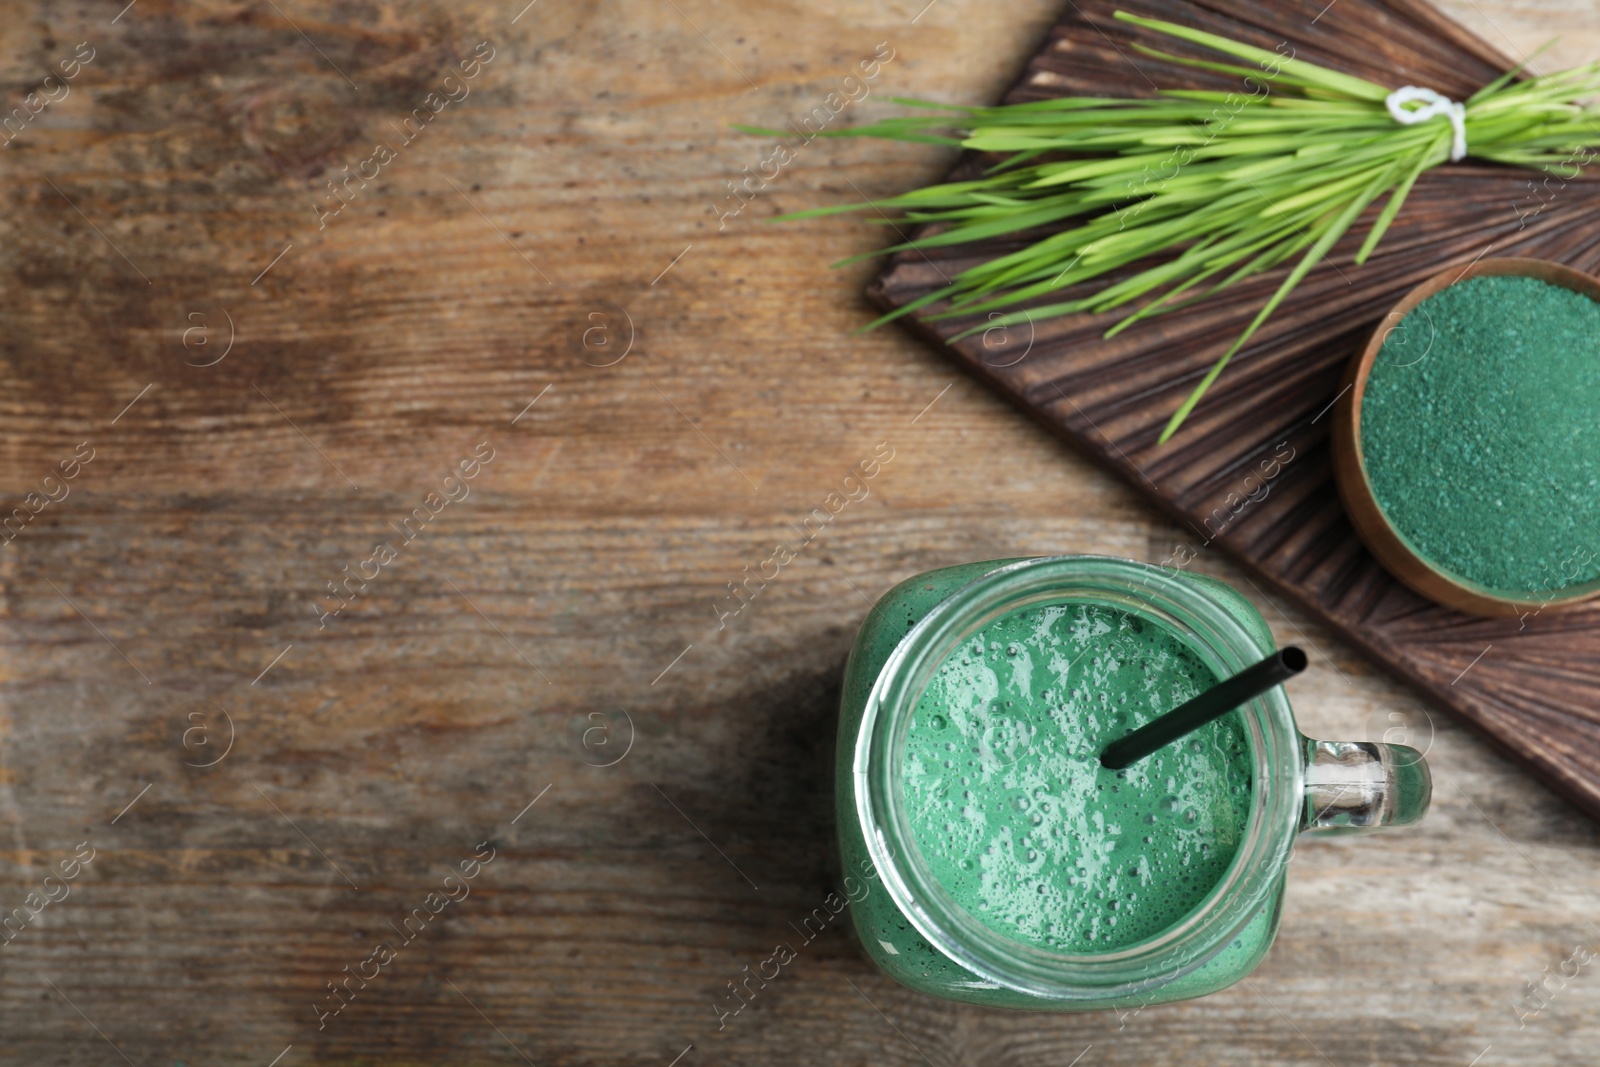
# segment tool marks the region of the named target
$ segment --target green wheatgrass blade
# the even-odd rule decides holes
[[[1263,237],[1252,231],[1212,246],[1207,239],[1202,250],[1213,257],[1220,257],[1220,262],[1209,268],[1195,267],[1197,273],[1193,280],[1197,282],[1248,257],[1251,252],[1274,242],[1287,243],[1267,265],[1274,265],[1309,242],[1309,237],[1304,241],[1290,240],[1290,235],[1304,233],[1300,226],[1312,224],[1315,212],[1308,212],[1298,218],[1291,219],[1278,230]],[[1096,295],[1071,302],[1074,307],[1086,310],[1109,310],[1121,302],[1122,294],[1137,295],[1151,287],[1147,282],[1164,282],[1171,271],[1161,267],[1153,267]],[[1009,325],[1040,317],[1040,309],[1029,308],[955,335],[952,341],[968,336],[992,325]],[[971,314],[1001,306],[998,301],[990,305],[961,305],[952,313],[929,316],[933,319]],[[1041,292],[1062,288],[1075,283],[1070,277],[1052,279],[1051,283],[1035,287]],[[1188,266],[1193,254],[1191,249],[1173,265]],[[1119,324],[1107,332],[1106,337],[1114,336],[1125,324]],[[1248,242],[1244,249],[1237,248],[1241,242]],[[1241,268],[1241,278],[1246,268]]]
[[[1132,47],[1135,51],[1147,57],[1182,66],[1259,80],[1265,78],[1303,87],[1309,84],[1291,75],[1287,76],[1280,71],[1272,75],[1261,69],[1179,56],[1152,48],[1135,42]],[[1193,96],[1204,91],[1196,90],[1161,90],[1163,96]],[[1222,98],[1230,94],[1214,92],[1210,94]]]
[[[1236,353],[1243,347],[1317,262],[1321,260],[1353,223],[1362,210],[1386,189],[1395,171],[1391,168],[1372,183],[1363,195],[1352,200],[1342,213],[1326,229],[1241,336],[1217,362],[1169,421],[1157,443],[1165,443],[1177,429]]]
[[[1398,214],[1416,181],[1429,166],[1432,155],[1420,157],[1412,169],[1396,187],[1355,257],[1354,262],[1358,267],[1366,262]],[[1445,146],[1445,138],[1441,136],[1440,151],[1449,151]]]
[[[1508,85],[1529,66],[1532,60],[1555,44],[1557,39],[1552,38],[1538,48],[1522,62],[1482,88],[1465,102],[1470,106],[1492,96]]]
[[[1151,317],[1189,306],[1249,275],[1274,267],[1312,242],[1316,236],[1305,231],[1302,225],[1312,223],[1309,212],[1304,216],[1289,219],[1283,228],[1264,237],[1252,236],[1250,244],[1242,250],[1220,246],[1224,253],[1203,271],[1125,318],[1106,332],[1105,337],[1110,338],[1137,323]],[[1242,260],[1246,261],[1233,274],[1188,300],[1180,301],[1175,298]],[[1248,258],[1252,252],[1260,252],[1252,258]]]
[[[1144,99],[1071,97],[989,107],[961,107],[922,100],[896,99],[916,113],[855,128],[820,131],[823,137],[865,137],[959,146],[988,154],[980,178],[939,184],[889,198],[792,212],[779,219],[802,219],[865,211],[874,224],[933,226],[906,240],[840,262],[911,250],[927,252],[995,238],[1013,238],[1021,247],[959,271],[946,285],[874,320],[866,330],[942,303],[927,320],[990,314],[998,316],[954,336],[953,341],[998,324],[1128,308],[1108,336],[1151,317],[1189,306],[1300,256],[1277,290],[1174,414],[1160,438],[1168,440],[1226,367],[1295,288],[1381,196],[1388,196],[1354,258],[1359,266],[1375,252],[1424,172],[1447,161],[1453,129],[1443,116],[1408,126],[1396,124],[1385,108],[1388,87],[1189,27],[1117,12],[1118,20],[1222,54],[1222,61],[1179,56],[1137,43],[1132,47],[1154,61],[1251,80],[1242,92],[1168,89]],[[1579,154],[1600,143],[1600,62],[1560,73],[1520,79],[1521,67],[1508,72],[1465,101],[1470,156],[1575,177]],[[1046,298],[1152,257],[1162,261],[1068,300]],[[795,132],[739,127],[747,132],[787,139]]]
[[[1144,18],[1119,10],[1114,14],[1116,19],[1154,30],[1240,58],[1256,62],[1267,74],[1269,65],[1308,85],[1320,87],[1332,93],[1353,98],[1383,102],[1390,91],[1371,82],[1334,71],[1313,64],[1174,23]]]

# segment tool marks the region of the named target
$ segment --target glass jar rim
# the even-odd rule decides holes
[[[1242,842],[1225,874],[1196,908],[1175,925],[1149,939],[1107,953],[1090,955],[1055,952],[1005,936],[960,905],[938,881],[916,847],[901,789],[902,766],[911,714],[941,662],[972,635],[999,618],[1037,604],[1088,599],[1133,611],[1177,633],[1219,678],[1233,675],[1270,652],[1211,594],[1166,568],[1106,556],[1037,557],[1000,566],[949,595],[916,624],[890,655],[870,690],[852,762],[856,808],[867,848],[895,905],[936,950],[979,976],[1013,990],[1055,1000],[1093,1000],[1137,994],[1196,970],[1230,943],[1270,899],[1299,825],[1304,773],[1298,732],[1281,686],[1244,705],[1242,719],[1253,760],[1251,805]]]

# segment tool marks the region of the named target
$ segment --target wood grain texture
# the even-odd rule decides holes
[[[1600,608],[1585,606],[1568,615],[1530,603],[1490,621],[1432,602],[1395,579],[1364,546],[1338,500],[1328,439],[1346,371],[1406,293],[1452,267],[1464,271],[1486,256],[1544,258],[1591,273],[1600,267],[1600,186],[1592,167],[1573,166],[1574,179],[1534,185],[1520,168],[1475,165],[1442,167],[1423,176],[1377,255],[1359,268],[1353,259],[1382,205],[1374,206],[1236,358],[1169,444],[1156,444],[1168,419],[1281,283],[1291,267],[1252,278],[1222,297],[1149,321],[1106,342],[1101,336],[1122,314],[1081,315],[989,331],[946,346],[982,378],[1173,513],[1201,544],[1217,543],[1272,587],[1296,599],[1454,714],[1486,734],[1592,814],[1600,814]],[[1336,21],[1316,18],[1324,5],[1307,0],[1267,0],[1243,5],[1171,0],[1147,11],[1269,50],[1277,49],[1381,83],[1425,85],[1460,100],[1517,63],[1451,24],[1422,0],[1346,0]],[[1234,77],[1139,57],[1135,45],[1166,48],[1167,37],[1114,21],[1115,0],[1072,7],[1006,99],[1014,102],[1091,93],[1146,97],[1159,85],[1246,92]],[[929,252],[900,252],[872,289],[884,307],[898,307],[942,286],[964,266],[1014,249],[1018,242],[996,240]],[[914,324],[916,330],[943,343],[983,320],[972,317]]]
[[[1437,807],[1422,825],[1380,841],[1306,840],[1297,853],[1279,943],[1248,986],[1131,1016],[1038,1017],[934,1003],[878,977],[837,927],[812,943],[758,1001],[719,1030],[713,1003],[830,889],[827,767],[841,664],[869,599],[932,566],[1033,552],[1094,551],[1161,561],[1192,535],[897,330],[857,338],[872,268],[827,269],[881,236],[855,224],[764,225],[770,215],[934,180],[953,158],[919,147],[814,142],[734,217],[726,183],[758,169],[772,145],[728,130],[804,115],[883,40],[896,55],[841,123],[892,113],[892,94],[986,102],[1002,94],[1061,13],[1055,0],[786,5],[485,3],[14,4],[0,23],[0,68],[12,108],[84,40],[96,56],[1,152],[9,201],[0,219],[0,483],[7,515],[86,440],[95,458],[0,551],[0,910],[10,914],[85,840],[96,857],[0,951],[0,1063],[25,1065],[539,1064],[1067,1065],[1182,1063],[1468,1065],[1582,1062],[1600,1039],[1600,986],[1589,967],[1520,1024],[1510,1003],[1594,932],[1600,861],[1594,825],[1444,716],[1431,716]],[[1208,549],[1192,565],[1238,584],[1314,661],[1294,700],[1307,733],[1359,740],[1407,723],[1426,735],[1429,710],[1343,640]],[[751,605],[719,629],[718,599],[883,439],[897,457]],[[312,1004],[486,840],[497,856],[323,1031]],[[483,39],[498,50],[471,87],[319,230],[329,177],[362,163]],[[358,567],[481,441],[496,455],[339,617],[318,628],[325,584]],[[1564,33],[1552,64],[1600,54],[1591,0],[1545,10],[1474,0],[1524,50]]]

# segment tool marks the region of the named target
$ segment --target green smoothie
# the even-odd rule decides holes
[[[1101,768],[1098,755],[1107,744],[1214,685],[1214,674],[1177,635],[1155,621],[1103,604],[1070,601],[1006,615],[976,634],[943,662],[913,715],[903,763],[903,790],[917,846],[940,884],[979,921],[1012,939],[1059,953],[1105,953],[1156,936],[1191,913],[1223,877],[1244,835],[1251,804],[1251,756],[1237,713],[1231,713],[1120,772]]]
[[[1248,769],[1218,771],[1243,742],[1235,713],[1117,775],[1097,767],[1099,747],[1210,684],[1211,675],[1175,637],[1148,619],[1127,619],[1100,606],[1063,602],[1014,621],[1005,617],[952,658],[914,708],[900,764],[910,834],[887,842],[896,853],[915,849],[930,860],[930,874],[1001,936],[1075,955],[1102,953],[1167,926],[1205,896],[1230,858],[1251,802]],[[1249,973],[1270,949],[1281,913],[1283,879],[1243,928],[1199,968],[1168,979],[1172,961],[1150,966],[1151,987],[1119,995],[1056,998],[1009,989],[957,962],[926,939],[883,886],[870,857],[857,799],[861,731],[874,687],[891,656],[924,617],[975,580],[1018,559],[952,566],[916,576],[886,593],[864,620],[846,671],[842,693],[836,793],[841,868],[865,877],[850,909],[861,946],[878,967],[908,987],[935,996],[983,1005],[1041,1010],[1133,1009],[1221,990]],[[1173,577],[1224,608],[1252,637],[1241,657],[1252,661],[1273,651],[1271,632],[1248,601],[1214,578],[1183,573]]]

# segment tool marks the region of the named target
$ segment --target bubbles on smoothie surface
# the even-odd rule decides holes
[[[903,789],[916,843],[940,883],[965,907],[999,932],[1040,947],[1079,953],[1107,951],[1154,936],[1184,918],[1223,876],[1239,844],[1250,807],[1248,746],[1237,714],[1230,714],[1123,771],[1105,770],[1097,757],[1106,744],[1201,692],[1216,679],[1180,638],[1159,623],[1107,605],[1075,601],[1012,613],[972,637],[942,663],[914,712],[902,768]]]

